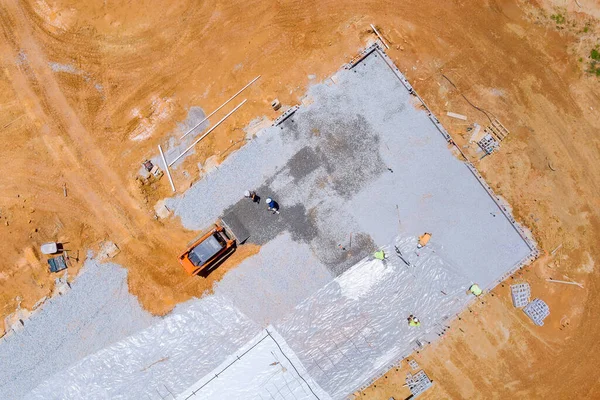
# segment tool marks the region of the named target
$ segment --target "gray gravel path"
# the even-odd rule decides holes
[[[158,321],[140,307],[136,298],[128,292],[127,279],[127,271],[116,264],[98,264],[93,259],[88,259],[78,277],[65,294],[50,299],[33,315],[26,321],[23,329],[0,340],[0,399],[21,399],[40,382],[65,369],[80,360]]]

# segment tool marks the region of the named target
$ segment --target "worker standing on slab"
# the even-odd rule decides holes
[[[380,251],[376,251],[373,255],[375,259],[381,260],[385,260],[386,258],[385,254],[383,250],[378,250]]]
[[[411,314],[408,318],[408,322],[409,326],[414,327],[419,327],[421,324],[419,319]]]
[[[267,198],[266,200],[268,208],[269,211],[273,211],[273,214],[279,214],[279,204],[271,198]]]
[[[477,297],[479,297],[483,292],[483,291],[477,284],[473,284],[469,289],[470,292]]]
[[[417,248],[422,248],[426,246],[431,238],[431,233],[427,233],[427,232],[420,236],[418,241]]]
[[[256,193],[255,191],[246,190],[244,193],[244,197],[251,199],[254,203],[258,203],[260,202],[260,198]]]

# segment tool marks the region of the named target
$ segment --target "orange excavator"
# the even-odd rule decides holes
[[[224,227],[219,224],[215,224],[213,228],[204,234],[190,245],[187,250],[180,255],[178,259],[180,263],[189,275],[196,275],[203,271],[208,270],[216,264],[223,260],[235,251],[235,247],[236,242],[226,231]]]

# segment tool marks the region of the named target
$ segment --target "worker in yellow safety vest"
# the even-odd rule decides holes
[[[419,327],[421,324],[419,319],[411,314],[408,318],[408,320],[409,326]]]
[[[385,260],[386,257],[384,251],[382,250],[378,250],[380,251],[376,251],[373,255],[375,259],[381,260]]]
[[[469,289],[470,292],[477,297],[481,295],[483,292],[483,291],[477,284],[473,284]]]

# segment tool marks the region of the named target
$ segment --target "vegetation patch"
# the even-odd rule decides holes
[[[590,52],[590,61],[589,65],[588,72],[597,75],[595,76],[600,76],[600,45],[596,45]]]
[[[564,24],[566,20],[565,16],[563,14],[559,13],[555,14],[553,14],[549,17],[553,20],[558,24]]]

